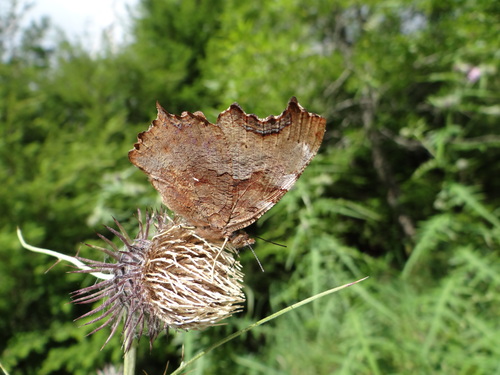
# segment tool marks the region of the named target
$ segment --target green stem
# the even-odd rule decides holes
[[[134,375],[135,371],[136,364],[137,348],[137,344],[135,340],[134,341],[129,350],[125,353],[124,358],[124,370],[123,375]]]
[[[0,364],[0,368],[5,375],[9,375],[9,374],[5,368],[3,367],[1,363]]]

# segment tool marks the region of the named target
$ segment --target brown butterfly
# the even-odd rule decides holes
[[[237,248],[254,242],[241,229],[253,223],[279,201],[292,186],[315,155],[321,143],[325,131],[326,119],[316,114],[307,112],[293,96],[282,115],[260,119],[255,115],[245,113],[236,102],[219,115],[215,124],[210,123],[201,112],[183,112],[181,116],[170,114],[157,103],[158,115],[148,130],[139,134],[137,142],[129,153],[130,161],[146,173],[168,208],[185,219],[187,223],[195,227],[198,234],[208,240],[217,241],[227,240]]]

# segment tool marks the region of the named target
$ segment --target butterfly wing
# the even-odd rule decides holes
[[[227,151],[225,136],[219,127],[207,121],[201,113],[193,114],[185,112],[180,116],[170,114],[157,104],[158,116],[147,131],[139,134],[137,142],[129,153],[129,160],[146,173],[156,190],[160,193],[163,202],[170,210],[183,217],[192,225],[201,228],[209,227],[218,228],[223,228],[231,206],[232,194],[231,159]]]
[[[321,143],[325,131],[326,119],[318,115],[307,112],[298,103],[296,98],[292,98],[284,112],[279,116],[271,116],[262,120],[253,115],[247,115],[238,105],[234,104],[219,116],[217,123],[224,133],[227,142],[233,177],[232,206],[227,219],[226,232],[232,232],[245,227],[253,223],[279,201],[282,197],[292,186],[315,155]]]
[[[175,213],[184,217],[187,222],[205,231],[210,230],[214,238],[230,237],[232,233],[253,223],[276,203],[291,187],[317,152],[325,130],[326,121],[323,117],[307,112],[292,98],[284,112],[279,116],[271,116],[262,120],[253,115],[248,115],[235,103],[219,115],[217,123],[212,125],[200,112],[193,114],[186,112],[179,116],[169,114],[157,103],[158,116],[147,131],[139,134],[138,141],[129,153],[130,161],[146,173],[154,187],[161,195],[164,204]]]

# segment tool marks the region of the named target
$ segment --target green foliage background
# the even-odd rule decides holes
[[[25,10],[11,2],[12,11],[0,15],[0,209],[0,361],[13,374],[88,374],[122,359],[118,337],[100,351],[107,332],[85,337],[91,328],[80,328],[72,321],[89,308],[69,304],[69,293],[94,281],[88,276],[65,273],[70,269],[61,263],[46,273],[55,260],[22,250],[14,232],[19,225],[30,244],[74,255],[79,248],[84,256],[96,256],[81,244],[94,242],[103,224],[111,225],[113,216],[133,229],[135,208],[157,207],[160,201],[144,175],[128,163],[127,152],[156,114],[154,104],[157,99],[170,113],[201,110],[212,120],[233,101],[261,117],[282,112],[290,96],[296,95],[305,108],[328,117],[328,128],[322,149],[291,192],[251,229],[251,233],[287,245],[287,250],[259,240],[255,249],[267,272],[262,273],[250,253],[241,254],[246,274],[247,309],[221,326],[201,332],[174,333],[157,341],[151,354],[145,339],[139,349],[138,369],[160,375],[168,362],[171,370],[185,359],[232,332],[308,296],[367,275],[370,280],[291,313],[240,338],[204,357],[191,373],[274,374],[500,374],[500,177],[499,173],[500,147],[500,4],[497,0],[339,1],[328,0],[218,1],[142,0],[132,14],[131,43],[116,49],[109,44],[96,54],[63,38],[46,42],[51,23],[44,19],[25,28],[16,28]]]

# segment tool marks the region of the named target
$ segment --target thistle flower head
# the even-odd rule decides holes
[[[94,333],[107,326],[111,326],[111,332],[104,345],[108,342],[117,330],[123,317],[124,350],[128,351],[135,337],[140,338],[142,334],[148,334],[151,346],[160,332],[169,328],[184,329],[202,329],[216,324],[239,310],[239,304],[243,301],[241,264],[235,259],[236,251],[229,247],[217,246],[196,235],[194,228],[187,227],[178,220],[173,220],[163,212],[147,215],[144,224],[139,216],[139,232],[135,239],[131,240],[127,233],[119,223],[114,220],[120,231],[107,228],[123,242],[124,248],[120,249],[111,241],[99,234],[110,248],[91,246],[102,251],[113,260],[109,263],[80,258],[90,269],[76,272],[102,272],[110,277],[89,287],[74,292],[74,303],[92,303],[102,300],[102,304],[79,318],[99,315],[87,323],[104,322],[90,333]]]

